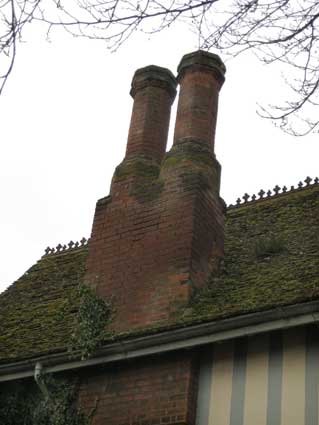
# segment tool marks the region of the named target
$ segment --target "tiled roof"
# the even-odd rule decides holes
[[[306,187],[251,202],[247,202],[227,211],[225,242],[225,259],[219,274],[211,277],[209,285],[195,295],[189,306],[181,311],[173,325],[176,326],[214,320],[319,299],[319,184],[313,184]],[[64,350],[71,331],[78,298],[76,289],[78,284],[83,279],[87,246],[58,250],[45,256],[16,282],[0,295],[0,362],[6,362]]]
[[[77,286],[83,279],[87,246],[52,255],[44,256],[19,279],[0,295],[0,362],[21,357],[26,358],[47,353],[53,353],[59,351],[65,347],[65,343],[71,332],[74,316],[77,306],[78,295]]]
[[[183,314],[185,319],[204,320],[217,319],[247,313],[266,310],[272,308],[319,299],[319,184],[313,186],[254,202],[244,204],[238,207],[228,209],[226,224],[225,257],[224,263],[219,276],[213,276],[208,287],[198,293],[195,297],[190,308],[186,309]]]

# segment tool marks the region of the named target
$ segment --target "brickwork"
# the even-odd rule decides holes
[[[200,51],[184,56],[178,68],[178,80],[181,86],[176,121],[174,137],[174,143],[179,143],[185,138],[193,138],[207,143],[213,148],[214,144],[218,104],[218,94],[224,81],[225,67],[218,56],[205,52]]]
[[[168,131],[171,106],[176,94],[176,81],[172,73],[167,69],[155,66],[149,66],[138,70],[135,74],[132,82],[131,95],[134,99],[126,153],[126,159],[141,157],[152,159],[159,162],[163,159],[165,153]]]
[[[132,362],[123,363],[98,370],[86,372],[86,376],[82,377],[79,399],[80,404],[88,412],[97,407],[92,425],[168,425],[172,424],[189,425],[195,425],[198,372],[198,362],[196,357],[192,352],[169,355],[164,355]]]
[[[219,196],[220,167],[211,148],[217,109],[217,87],[221,87],[222,73],[216,73],[216,57],[196,51],[195,55],[186,55],[180,66],[181,95],[177,116],[182,117],[185,106],[185,96],[189,97],[187,105],[192,105],[184,118],[193,124],[189,129],[200,127],[197,133],[191,133],[187,138],[188,130],[177,119],[175,135],[182,135],[161,162],[157,161],[165,150],[169,111],[172,98],[172,77],[165,69],[154,67],[144,68],[135,74],[132,86],[134,100],[133,113],[128,141],[126,157],[114,173],[110,196],[98,202],[89,247],[86,280],[89,284],[96,286],[98,294],[114,303],[115,313],[111,327],[118,331],[126,331],[149,326],[169,324],[174,318],[179,306],[187,304],[195,288],[203,286],[223,255],[223,241],[224,205]],[[208,104],[213,105],[205,116],[205,127],[202,118],[196,121],[197,112],[205,109]],[[159,125],[164,119],[165,129],[162,133]]]

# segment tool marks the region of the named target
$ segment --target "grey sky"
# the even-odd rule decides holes
[[[89,237],[96,199],[108,194],[110,180],[114,169],[121,161],[124,155],[132,104],[129,92],[132,75],[137,68],[151,64],[166,66],[174,72],[183,54],[196,50],[196,37],[184,29],[164,34],[148,39],[144,36],[136,36],[116,53],[110,54],[102,43],[71,38],[65,35],[55,36],[52,43],[47,43],[35,33],[30,35],[27,43],[21,45],[14,71],[0,100],[1,140],[0,172],[1,182],[1,206],[0,291],[21,275],[41,257],[46,247]],[[216,155],[222,166],[222,195],[228,204],[245,193],[257,193],[261,188],[272,189],[276,184],[289,186],[308,176],[313,177],[319,174],[317,162],[319,150],[316,135],[300,139],[289,137],[255,115],[257,101],[269,101],[283,89],[277,74],[273,74],[259,64],[251,56],[227,62],[226,82],[221,91],[216,143]],[[171,120],[173,127],[175,116],[173,109]]]

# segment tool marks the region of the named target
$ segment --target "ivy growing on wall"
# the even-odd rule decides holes
[[[93,417],[94,411],[87,415],[76,405],[77,393],[77,383],[59,379],[55,379],[51,376],[45,376],[44,380],[49,392],[49,397],[44,397],[34,383],[16,382],[13,384],[0,387],[0,421],[1,425],[90,425]]]
[[[75,380],[56,379],[49,375],[43,375],[40,380],[45,384],[46,392],[38,382],[39,386],[33,381],[29,380],[16,381],[0,385],[0,425],[90,425],[93,417],[94,410],[88,415],[77,405],[77,391],[78,387]],[[112,317],[112,309],[111,304],[98,297],[94,289],[86,285],[80,284],[73,295],[73,299],[68,299],[59,314],[59,320],[63,321],[69,309],[77,306],[74,322],[71,326],[72,331],[68,346],[69,353],[84,360],[93,355],[96,349],[102,344],[105,337],[110,335],[105,330]]]
[[[30,389],[29,387],[21,384],[6,384],[6,388],[3,383],[0,387],[0,423],[3,425],[32,425],[32,414],[37,404],[37,398]]]
[[[73,330],[69,344],[68,350],[71,355],[80,355],[82,360],[89,358],[102,343],[106,333],[105,330],[106,325],[111,321],[112,313],[111,303],[109,303],[97,296],[94,290],[88,286],[83,284],[78,287],[80,301],[78,310],[73,328]]]

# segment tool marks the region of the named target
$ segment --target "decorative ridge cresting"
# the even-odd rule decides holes
[[[315,186],[319,184],[319,179],[317,176],[314,180],[308,176],[303,182],[301,180],[296,186],[291,186],[289,190],[285,185],[282,188],[277,185],[271,190],[265,191],[262,188],[257,195],[253,194],[252,196],[246,193],[240,198],[236,199],[236,204],[231,204],[226,207],[230,209],[239,207],[245,205],[254,203],[271,198],[272,198],[292,192],[297,192],[308,187]]]
[[[84,237],[79,241],[75,242],[71,240],[67,245],[65,244],[63,245],[59,244],[55,247],[52,248],[48,247],[45,250],[45,254],[42,256],[44,257],[56,254],[60,254],[66,252],[70,252],[69,251],[87,246],[89,240]]]

